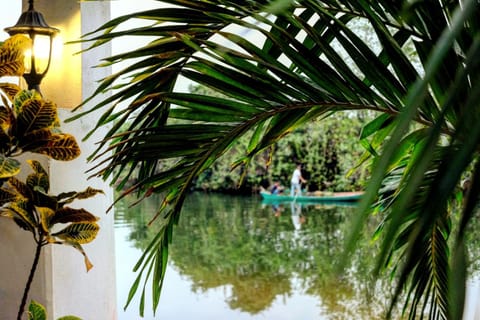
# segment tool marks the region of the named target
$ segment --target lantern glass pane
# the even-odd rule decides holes
[[[35,74],[43,74],[47,70],[48,66],[50,51],[50,37],[47,35],[35,35],[33,43],[33,49],[34,57],[35,61],[32,61],[32,50],[27,50],[25,53],[25,73],[32,73],[32,62],[35,66]]]

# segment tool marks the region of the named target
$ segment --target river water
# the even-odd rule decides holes
[[[153,197],[132,208],[128,207],[129,201],[122,201],[115,208],[116,261],[119,320],[150,319],[233,319],[237,320],[270,319],[280,320],[303,319],[350,319],[363,320],[384,319],[392,287],[384,278],[371,281],[370,276],[374,263],[372,252],[377,244],[368,237],[358,243],[358,249],[351,258],[351,266],[342,274],[338,273],[338,259],[342,254],[343,242],[348,232],[356,207],[341,205],[300,205],[289,203],[278,205],[264,204],[259,197],[241,197],[194,193],[187,198],[169,250],[169,261],[158,309],[153,314],[148,290],[144,318],[140,318],[138,311],[139,297],[135,297],[127,309],[123,310],[131,286],[136,276],[131,270],[155,233],[155,228],[146,226],[154,214],[160,199]],[[479,290],[477,281],[472,281],[467,296],[468,300],[476,301]],[[465,316],[466,320],[476,320],[474,303],[470,303]]]

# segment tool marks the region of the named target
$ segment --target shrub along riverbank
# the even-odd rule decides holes
[[[303,166],[302,173],[308,181],[305,187],[310,191],[320,190],[329,191],[348,191],[361,190],[368,175],[367,164],[359,165],[364,149],[358,141],[362,128],[371,117],[364,112],[351,112],[349,113],[338,113],[320,122],[313,122],[290,133],[275,144],[274,148],[266,150],[255,158],[248,168],[239,167],[232,170],[232,164],[246,152],[250,136],[244,137],[210,168],[203,173],[195,183],[195,189],[208,191],[241,194],[256,193],[260,187],[268,188],[274,181],[279,181],[284,187],[289,187],[291,174],[299,161]],[[243,174],[245,174],[243,182],[239,185]]]

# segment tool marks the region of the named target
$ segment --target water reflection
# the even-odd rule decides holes
[[[385,319],[383,313],[388,304],[391,287],[390,283],[378,278],[372,287],[368,278],[371,274],[373,245],[369,240],[358,243],[359,249],[351,259],[353,263],[347,273],[341,276],[336,275],[336,259],[341,252],[343,238],[347,234],[348,222],[354,213],[354,208],[346,207],[304,204],[300,208],[289,203],[277,204],[262,204],[257,197],[230,197],[214,195],[194,194],[187,199],[179,225],[175,231],[166,280],[156,318],[149,312],[144,319],[352,319]],[[118,300],[120,307],[125,301],[135,275],[130,271],[143,250],[155,233],[155,229],[146,227],[156,208],[159,200],[152,197],[150,201],[145,201],[133,209],[127,209],[125,201],[116,206],[116,215]],[[473,219],[467,236],[471,277],[467,287],[467,298],[464,320],[480,319],[480,308],[477,302],[480,290],[478,271],[480,264],[480,238],[475,231],[480,229],[480,219]],[[139,319],[137,306],[131,305],[126,312],[119,310],[119,320]],[[151,307],[147,303],[146,310],[150,311]],[[298,221],[301,227],[294,227]]]
[[[354,208],[345,206],[284,203],[276,205],[262,204],[259,198],[196,194],[192,194],[187,199],[171,245],[169,268],[158,311],[158,319],[165,318],[171,305],[166,303],[172,295],[184,302],[184,307],[177,307],[176,318],[183,319],[182,312],[192,312],[186,309],[189,297],[197,302],[206,301],[205,309],[196,305],[195,319],[211,319],[211,314],[198,311],[212,308],[212,295],[218,299],[218,319],[290,319],[294,318],[311,319],[383,319],[389,293],[384,282],[379,280],[376,289],[382,288],[382,295],[374,294],[368,280],[372,265],[372,259],[368,257],[373,245],[369,240],[359,244],[360,249],[352,260],[352,267],[342,276],[337,275],[337,259],[342,251],[343,240],[347,233],[348,223],[354,213]],[[128,251],[125,246],[136,248],[137,259],[156,231],[145,226],[154,214],[158,199],[154,198],[128,210],[124,201],[116,207],[116,228],[126,242],[120,242],[117,252],[121,274],[127,265],[133,268],[136,258],[121,256]],[[129,287],[133,281],[133,275],[128,273],[116,276],[120,279],[119,290],[123,291],[119,296],[119,304],[125,303]],[[179,296],[178,288],[188,286],[190,290]],[[137,307],[133,304],[129,308],[130,314],[137,314]]]

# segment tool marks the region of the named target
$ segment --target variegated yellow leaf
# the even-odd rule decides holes
[[[0,128],[6,133],[9,128],[10,128],[11,124],[11,114],[10,109],[4,106],[0,106]]]
[[[9,212],[18,225],[23,228],[27,230],[32,231],[36,229],[37,223],[33,214],[32,210],[28,210],[28,206],[26,201],[18,201],[7,204],[9,205],[3,208]]]
[[[17,34],[10,37],[5,40],[2,47],[18,49],[20,52],[24,52],[31,47],[31,39],[28,37],[22,34]]]
[[[14,35],[6,40],[0,48],[0,76],[19,76],[23,75],[25,69],[24,66],[24,53],[27,48],[31,45],[31,40],[27,37],[23,35]]]
[[[27,162],[36,174],[37,173],[48,175],[47,171],[45,170],[39,161],[35,160],[28,159]]]
[[[58,121],[57,110],[56,106],[53,103],[39,99],[32,99],[25,102],[20,111],[17,115],[17,131],[19,136],[22,136],[34,131],[47,128],[53,128],[54,124]]]
[[[92,187],[88,187],[87,189],[81,192],[68,192],[62,193],[57,196],[57,198],[61,206],[71,203],[75,200],[80,199],[85,199],[90,198],[98,194],[104,194],[103,190],[91,188]]]
[[[35,231],[31,226],[31,225],[27,223],[22,219],[15,215],[13,217],[13,221],[22,229],[34,233]]]
[[[39,206],[40,207],[47,207],[53,209],[51,210],[56,210],[58,207],[58,202],[55,196],[50,195],[42,189],[44,188],[39,187],[35,187],[34,191],[35,193],[35,205]]]
[[[94,222],[82,222],[78,223],[73,223],[68,226],[62,230],[51,235],[54,236],[65,241],[74,243],[83,244],[88,243],[94,240],[99,230],[98,224]]]
[[[45,207],[37,207],[35,208],[40,217],[42,229],[47,234],[49,234],[49,230],[51,226],[51,220],[55,213],[51,208]]]
[[[44,128],[27,134],[22,137],[18,137],[19,141],[19,146],[24,152],[29,151],[34,152],[33,150],[44,147],[47,145],[52,136],[51,128]]]
[[[4,156],[0,154],[0,179],[3,179],[12,177],[16,175],[20,172],[20,162],[15,159],[7,157]]]
[[[26,182],[28,186],[32,189],[38,188],[37,189],[37,190],[41,190],[42,192],[47,193],[49,189],[49,178],[48,174],[37,160],[27,160],[27,161],[35,172],[27,176]]]
[[[59,223],[82,222],[94,222],[99,220],[99,218],[84,209],[76,209],[68,207],[64,207],[57,210],[51,220],[51,224]]]
[[[92,267],[93,269],[93,265],[90,261],[83,248],[79,243],[73,242],[68,242],[69,241],[65,242],[65,244],[73,246],[76,249],[84,256],[84,261],[86,268],[87,273]]]
[[[104,191],[102,190],[89,187],[87,189],[81,192],[78,192],[75,197],[77,199],[85,199],[90,198],[98,194],[104,194]]]
[[[3,217],[13,219],[15,215],[8,207],[0,207],[0,217]]]
[[[11,190],[4,188],[0,188],[0,207],[7,203],[17,201],[17,194],[12,190]]]
[[[76,158],[80,155],[80,148],[77,143],[75,138],[71,135],[67,134],[53,134],[51,138],[46,145],[40,147],[30,151],[46,155],[56,160],[67,161],[72,160]]]
[[[46,235],[45,236],[45,241],[49,243],[50,244],[63,244],[62,242],[58,242],[55,237],[53,237],[48,234]]]
[[[13,110],[15,115],[16,115],[20,114],[23,110],[24,106],[25,105],[29,103],[33,100],[41,100],[43,99],[41,95],[42,94],[40,94],[34,90],[22,90],[14,97],[13,104]]]
[[[26,184],[19,180],[14,177],[10,177],[8,180],[8,184],[17,192],[19,196],[21,196],[26,199],[30,199],[34,196],[33,195],[31,191]]]
[[[38,190],[45,193],[48,192],[49,188],[49,179],[48,175],[36,173],[35,174],[31,174],[27,176],[26,182],[29,187],[33,189]]]
[[[14,97],[20,92],[21,88],[17,85],[13,83],[0,83],[0,90],[3,91],[10,101],[11,102],[13,102]]]

